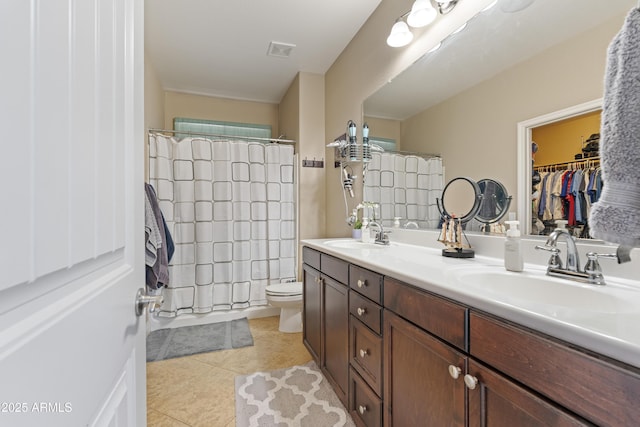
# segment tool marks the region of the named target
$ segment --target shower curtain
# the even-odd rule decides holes
[[[440,197],[443,189],[443,172],[442,159],[438,157],[425,158],[413,155],[386,152],[382,153],[374,152],[371,159],[366,168],[363,193],[365,201],[380,203],[380,219],[384,227],[392,226],[395,217],[399,217],[402,225],[413,222],[420,228],[437,228],[440,216],[435,199]]]
[[[181,140],[151,133],[149,137],[149,180],[156,190],[160,206],[175,243],[175,252],[169,267],[170,283],[163,291],[165,299],[159,315],[167,318],[186,313],[206,313],[218,310],[227,310],[267,304],[265,290],[268,284],[294,280],[296,276],[296,221],[294,175],[294,155],[292,146],[252,142],[187,138]]]

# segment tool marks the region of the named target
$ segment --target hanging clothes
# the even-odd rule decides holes
[[[173,255],[174,249],[174,244],[170,233],[158,204],[157,197],[154,188],[149,184],[145,182],[145,250],[146,284],[148,289],[153,290],[159,289],[169,284],[169,263]]]

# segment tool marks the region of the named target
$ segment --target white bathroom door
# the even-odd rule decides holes
[[[0,426],[144,426],[146,421],[145,318],[137,316],[133,307],[137,289],[144,286],[143,175],[143,0],[1,0],[0,5],[0,147],[0,371]]]

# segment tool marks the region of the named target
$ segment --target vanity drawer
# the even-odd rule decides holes
[[[350,288],[355,290],[378,304],[382,304],[382,288],[383,276],[379,274],[363,268],[351,264],[350,269],[350,279],[349,284]]]
[[[467,349],[466,329],[468,309],[462,306],[393,279],[385,276],[384,283],[384,307],[442,339],[463,350]]]
[[[535,390],[597,425],[622,426],[637,425],[640,415],[640,370],[598,358],[570,347],[554,339],[507,323],[488,316],[472,312],[470,316],[470,353],[487,364]]]
[[[308,265],[316,269],[316,270],[320,270],[320,252],[305,246],[303,249],[303,262]]]
[[[332,256],[322,253],[321,252],[320,257],[321,272],[333,278],[339,282],[346,285],[348,283],[349,273],[349,265],[347,262]]]
[[[361,321],[379,335],[381,334],[382,326],[382,307],[368,299],[353,291],[350,292],[349,300],[350,312],[353,316]]]
[[[350,371],[350,394],[349,409],[352,417],[358,426],[363,425],[367,427],[376,427],[382,425],[382,401],[368,386],[359,374],[352,368]]]
[[[353,368],[357,370],[375,392],[380,396],[382,392],[382,338],[376,335],[366,326],[353,316],[351,316],[350,325],[351,330],[349,352],[350,350],[350,361]]]

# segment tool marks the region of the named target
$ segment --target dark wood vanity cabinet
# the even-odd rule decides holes
[[[348,408],[357,426],[459,426],[463,427],[626,426],[640,425],[640,370],[585,350],[394,279],[313,250],[305,259],[304,341],[343,402],[348,389]]]
[[[320,367],[321,343],[321,295],[320,272],[306,264],[303,267],[303,342],[315,361]]]
[[[303,252],[303,342],[342,402],[346,407],[349,387],[349,367],[348,356],[349,334],[348,323],[349,319],[348,274],[349,264],[335,257],[304,247]]]
[[[593,425],[565,411],[480,363],[469,357],[467,371],[468,390],[468,427],[482,427],[486,426],[497,427],[545,427],[549,426],[562,427],[593,426]]]
[[[467,308],[405,284],[385,276],[384,285],[384,400],[384,426],[466,426],[466,394],[463,377],[466,372],[467,359],[465,355]],[[457,379],[451,377],[452,369]]]
[[[389,311],[384,312],[384,322],[384,422],[384,426],[455,426],[464,427],[466,422],[465,389],[461,374],[456,381],[449,375],[449,366],[460,367],[465,370],[466,360],[465,355],[434,337],[420,328]]]
[[[631,426],[640,425],[640,370],[575,347],[539,333],[483,313],[473,312],[470,317],[470,352],[473,357],[479,359],[523,385],[534,390],[546,399],[564,407],[593,424],[557,424],[568,425]]]
[[[349,278],[350,295],[349,346],[349,358],[351,373],[350,380],[348,409],[357,425],[370,427],[382,425],[382,403],[383,381],[382,366],[383,358],[382,321],[382,275],[351,264]]]

